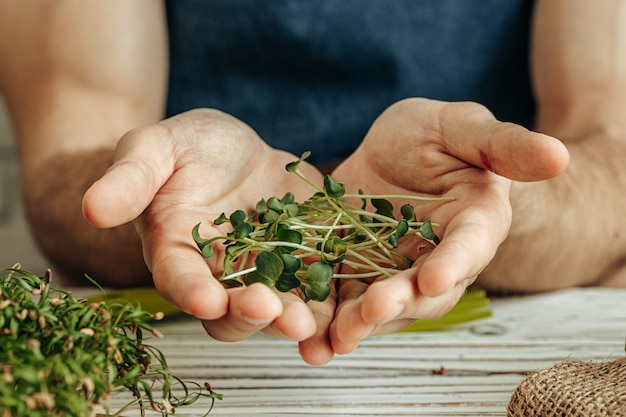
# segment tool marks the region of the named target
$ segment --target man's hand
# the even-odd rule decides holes
[[[202,221],[201,236],[209,238],[227,233],[211,223],[223,212],[228,214],[237,209],[250,211],[261,198],[280,197],[289,190],[302,200],[312,194],[313,189],[284,168],[297,157],[272,149],[259,138],[253,130],[239,120],[215,110],[193,110],[148,127],[133,130],[125,135],[118,144],[114,165],[85,194],[83,208],[84,216],[96,227],[111,227],[133,221],[142,241],[145,261],[152,272],[155,285],[164,298],[185,311],[201,319],[208,333],[219,340],[233,341],[242,339],[260,330],[298,341],[310,339],[307,345],[316,348],[303,350],[303,358],[310,363],[325,363],[332,355],[326,332],[334,313],[334,296],[329,297],[327,302],[305,304],[296,294],[278,293],[260,284],[225,290],[217,278],[222,271],[223,251],[216,244],[216,254],[206,262],[190,237],[193,226]],[[321,183],[321,174],[309,164],[301,163],[301,170],[312,180]]]
[[[440,225],[434,229],[442,241],[436,248],[422,242],[413,242],[413,247],[403,248],[416,261],[413,267],[390,278],[377,280],[373,283],[354,280],[343,280],[338,283],[337,295],[338,309],[329,335],[336,353],[350,353],[366,335],[398,330],[416,319],[442,316],[455,305],[466,288],[489,263],[507,234],[511,221],[509,194],[511,181],[537,181],[557,176],[567,167],[569,156],[566,147],[554,138],[527,130],[517,125],[497,121],[489,111],[475,103],[447,103],[422,99],[411,99],[396,103],[384,112],[373,125],[362,144],[333,174],[334,179],[345,183],[350,193],[362,188],[366,194],[409,194],[442,197],[454,197],[454,201],[414,204],[418,220],[429,220]]]

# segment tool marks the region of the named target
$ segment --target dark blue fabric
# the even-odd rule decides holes
[[[170,89],[167,106],[168,116],[198,107],[214,107],[230,113],[248,123],[270,144],[298,155],[305,150],[313,151],[312,159],[318,162],[346,157],[357,147],[374,119],[390,104],[405,97],[424,97],[450,101],[470,100],[483,103],[501,120],[512,121],[528,126],[532,124],[534,109],[528,75],[528,37],[532,0],[172,0],[167,3],[170,38]]]

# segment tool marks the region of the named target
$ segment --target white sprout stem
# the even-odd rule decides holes
[[[341,212],[339,212],[330,228],[328,229],[323,241],[326,241],[330,236],[337,226],[339,222],[339,221],[343,215],[343,213]]]
[[[375,199],[397,199],[414,200],[432,202],[452,201],[456,199],[453,197],[430,197],[410,195],[399,195],[395,194],[381,195],[359,194],[344,194],[344,198]]]
[[[348,250],[346,254],[360,260],[364,263],[362,264],[357,263],[348,259],[344,259],[342,263],[344,263],[347,265],[360,268],[364,268],[368,266],[371,267],[372,270],[377,271],[381,274],[388,276],[392,275],[386,272],[385,273],[385,268],[381,268],[378,264],[357,252],[351,251],[353,250]]]
[[[344,274],[333,274],[333,278],[339,279],[368,278],[379,277],[377,276],[386,275],[378,271],[373,271],[371,272],[364,273]],[[389,272],[393,271],[395,273],[400,272],[397,270],[388,270]],[[390,274],[389,276],[393,275],[394,274]]]
[[[382,242],[376,236],[372,234],[368,227],[366,227],[359,222],[357,222],[355,218],[347,214],[346,217],[355,229],[359,229],[365,233],[370,239],[376,243],[376,245],[390,257],[392,257],[388,250]],[[326,196],[326,200],[329,204],[335,208],[335,211],[339,212],[340,216],[345,212],[344,208],[339,206],[334,200]],[[385,219],[389,220],[386,216]],[[370,215],[373,213],[367,213]]]
[[[390,257],[391,257],[387,247],[380,240],[369,228],[359,222],[352,216],[347,216],[347,217],[354,228],[360,230],[377,246]],[[387,220],[389,219],[385,217]]]
[[[296,230],[303,229],[326,230],[333,228],[333,226],[326,225],[322,224],[310,224],[303,221],[299,219],[295,219],[291,218],[289,222],[294,226],[293,229]],[[335,229],[349,229],[354,227],[350,224],[342,224],[334,226]]]
[[[252,272],[257,270],[257,268],[255,267],[249,267],[251,268],[244,269],[233,273],[226,276],[221,277],[220,280],[223,281],[234,279],[241,276],[246,275]]]
[[[246,238],[245,240],[253,244],[245,250],[252,251],[258,248],[265,249],[268,247],[274,247],[283,246],[303,250],[303,251],[315,254],[319,254],[318,250],[305,245],[290,242],[282,241],[272,241],[258,242],[251,239]]]

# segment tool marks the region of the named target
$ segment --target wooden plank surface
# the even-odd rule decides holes
[[[623,356],[626,333],[626,290],[588,288],[569,290],[534,296],[497,299],[493,301],[494,317],[443,331],[395,334],[367,339],[353,354],[338,356],[327,366],[309,367],[299,358],[296,343],[260,335],[235,343],[222,343],[210,339],[196,320],[185,317],[167,320],[157,326],[166,338],[149,342],[163,351],[173,371],[184,379],[210,383],[214,390],[224,395],[224,399],[217,402],[211,416],[243,416],[262,415],[285,416],[396,416],[413,415],[436,416],[506,416],[506,408],[511,394],[527,373],[548,367],[565,359],[604,361]],[[176,415],[198,416],[205,413],[208,402],[177,410]],[[113,404],[123,404],[124,397],[116,396]],[[126,416],[140,415],[134,411]]]

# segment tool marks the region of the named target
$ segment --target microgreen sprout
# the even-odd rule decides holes
[[[413,205],[406,203],[399,209],[401,217],[396,219],[391,199],[443,202],[451,198],[435,198],[407,195],[385,195],[347,194],[344,184],[336,181],[329,175],[325,176],[321,188],[301,172],[300,165],[311,153],[305,152],[299,159],[286,165],[286,170],[296,175],[315,189],[314,195],[302,203],[296,203],[293,193],[288,192],[282,198],[274,197],[260,200],[253,211],[236,210],[227,217],[224,213],[214,220],[215,225],[230,223],[232,230],[224,236],[219,236],[208,239],[201,237],[198,224],[192,229],[192,237],[205,258],[214,256],[214,242],[221,241],[225,244],[222,281],[228,285],[241,286],[259,282],[283,292],[300,288],[305,300],[324,301],[331,292],[330,283],[332,278],[371,278],[394,275],[401,270],[411,267],[413,260],[397,251],[400,240],[413,234],[435,245],[440,242],[433,229],[436,225],[427,220],[417,221]],[[362,201],[358,207],[346,200]],[[343,272],[341,265],[355,272]],[[375,210],[368,210],[368,202]],[[253,258],[253,267],[248,261]]]
[[[210,398],[209,414],[215,400],[222,398],[208,386],[179,380],[169,369],[165,358],[159,350],[145,343],[146,332],[158,338],[163,336],[151,325],[151,321],[161,319],[162,313],[148,313],[129,300],[122,301],[90,303],[56,287],[52,281],[50,271],[41,277],[16,265],[0,277],[0,417],[59,417],[64,416],[91,417],[101,410],[98,415],[118,416],[130,409],[153,410],[164,416],[173,414],[176,408],[191,404],[202,398]],[[130,391],[134,399],[121,409],[114,412],[109,410],[109,401],[112,396],[123,391]],[[175,390],[184,392],[179,398]]]

